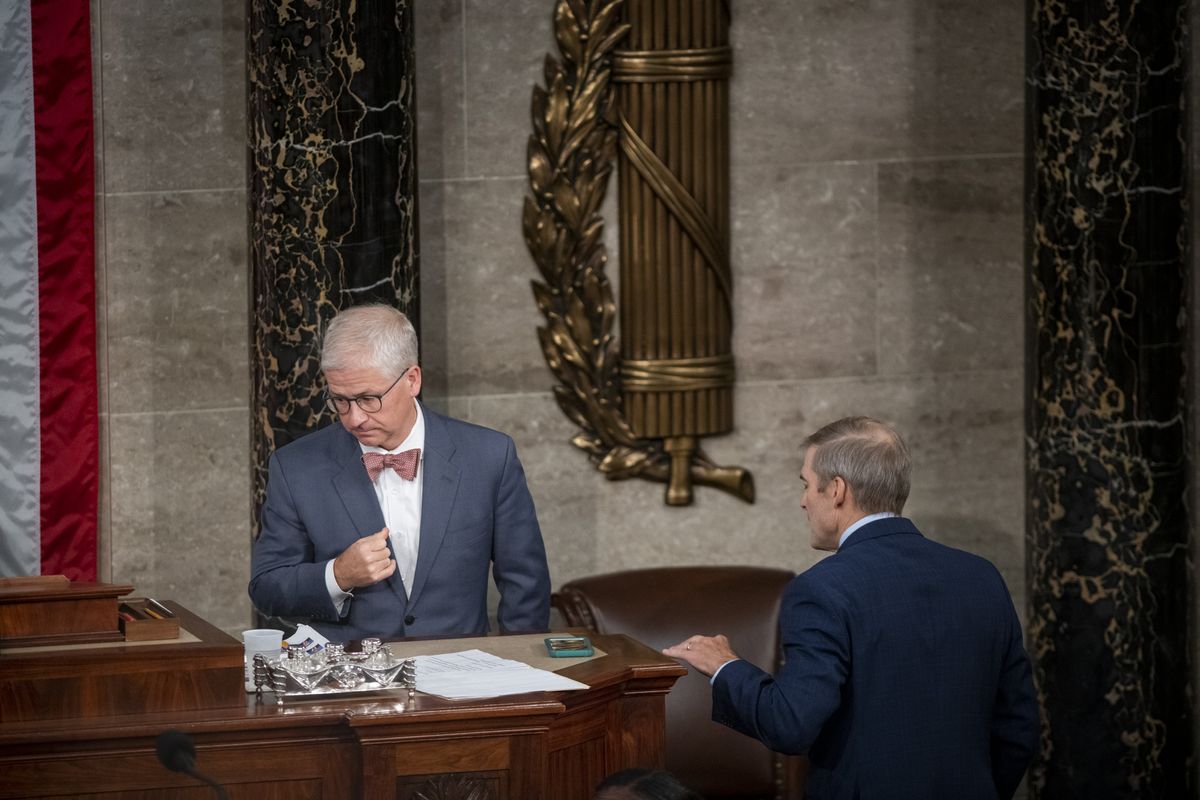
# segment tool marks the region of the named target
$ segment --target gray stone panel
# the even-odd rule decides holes
[[[422,394],[426,398],[447,396],[447,367],[449,363],[447,348],[448,327],[447,318],[448,299],[446,293],[446,245],[448,237],[445,214],[445,183],[438,181],[421,181],[418,188],[419,226],[418,236],[419,242],[418,260],[420,280],[420,354],[423,376]]]
[[[229,629],[247,625],[251,617],[246,589],[249,573],[248,546],[248,514],[250,505],[249,446],[249,414],[244,410],[121,414],[111,417],[113,511],[112,580],[134,584],[140,594],[175,600],[217,626]]]
[[[879,276],[878,287],[879,371],[885,373],[1014,368],[1021,364],[1023,334],[1022,159],[1014,158],[884,164],[879,166]]]
[[[489,394],[549,390],[553,380],[542,356],[536,330],[542,318],[535,305],[530,283],[539,274],[525,247],[521,231],[521,202],[526,183],[519,179],[445,183],[442,228],[445,232],[444,249],[448,391],[452,394]]]
[[[421,181],[444,178],[460,178],[465,176],[465,150],[463,50],[463,17],[461,0],[424,0],[414,3],[414,17],[417,91],[416,97],[418,134],[418,176]],[[422,301],[426,292],[422,286]]]
[[[839,163],[799,166],[748,166],[732,175],[732,259],[734,283],[734,350],[739,380],[786,379],[872,374],[876,367],[876,337],[875,166]]]
[[[110,409],[115,413],[208,408],[246,407],[248,400],[248,307],[244,191],[110,196],[108,200],[107,315]]]
[[[110,192],[193,189],[223,189],[245,185],[245,3],[241,0],[111,0],[101,3],[99,18],[102,31],[103,130],[105,158],[105,189]]]
[[[533,85],[544,83],[542,66],[547,52],[558,57],[552,26],[554,3],[543,0],[513,0],[500,3],[493,0],[466,0],[465,27],[466,176],[470,177],[524,175],[526,170],[526,144],[531,132],[530,102]]]
[[[1014,3],[868,0],[850,3],[831,0],[797,3],[786,0],[747,0],[733,5],[734,80],[731,93],[733,161],[735,171],[746,164],[942,156],[970,153],[1020,153],[1022,140],[1023,6]]]

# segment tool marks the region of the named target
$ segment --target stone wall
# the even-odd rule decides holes
[[[749,563],[804,568],[815,560],[799,504],[797,443],[811,429],[845,414],[867,413],[892,421],[910,438],[917,464],[909,512],[931,537],[981,553],[998,564],[1019,602],[1024,595],[1022,391],[1022,123],[1024,22],[1019,4],[741,0],[732,4],[732,241],[738,382],[734,434],[703,443],[714,460],[753,469],[760,499],[753,506],[704,488],[691,508],[666,508],[657,483],[607,483],[569,442],[574,427],[558,411],[534,332],[540,321],[529,286],[536,273],[519,232],[531,92],[552,42],[552,0],[423,0],[416,4],[423,355],[430,404],[514,434],[542,520],[555,585],[595,572],[672,563]],[[250,538],[244,97],[244,8],[241,0],[94,0],[97,118],[103,491],[102,575],[184,603],[225,628],[250,621],[245,592]]]
[[[476,422],[510,431],[516,438],[542,520],[555,585],[585,574],[672,563],[752,563],[803,569],[815,560],[799,504],[797,444],[807,432],[842,415],[866,413],[892,421],[909,437],[917,461],[909,512],[931,537],[983,554],[998,564],[1020,604],[1024,593],[1022,390],[1022,133],[1024,24],[1020,7],[988,3],[785,2],[781,0],[732,3],[732,250],[735,310],[734,349],[738,372],[734,434],[703,441],[714,461],[752,468],[759,493],[755,506],[703,488],[692,508],[667,508],[656,483],[607,483],[569,442],[575,428],[557,411],[535,333],[540,320],[528,284],[537,273],[521,239],[520,222],[531,87],[541,79],[543,55],[555,51],[549,0],[418,3],[417,7],[423,332],[432,401]],[[614,260],[616,214],[610,202],[606,217]]]

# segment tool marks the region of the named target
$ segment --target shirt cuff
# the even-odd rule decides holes
[[[724,668],[729,664],[740,659],[730,659],[721,665],[713,674],[710,679],[710,685],[714,685],[717,677]]]
[[[326,565],[325,572],[325,582],[328,594],[339,616],[342,614],[343,606],[347,600],[354,596],[351,593],[343,591],[337,583],[334,574],[334,560],[329,560]]]

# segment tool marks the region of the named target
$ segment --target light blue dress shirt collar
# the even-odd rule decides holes
[[[880,512],[863,517],[852,524],[840,535],[838,543],[839,551],[848,538],[856,531],[862,527],[872,522],[882,519],[899,516],[892,512]]]

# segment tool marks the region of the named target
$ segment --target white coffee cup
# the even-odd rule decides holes
[[[263,654],[268,660],[277,661],[281,655],[283,631],[274,629],[252,629],[243,631],[244,651],[244,669],[245,689],[249,692],[255,691],[253,668],[254,655]]]

